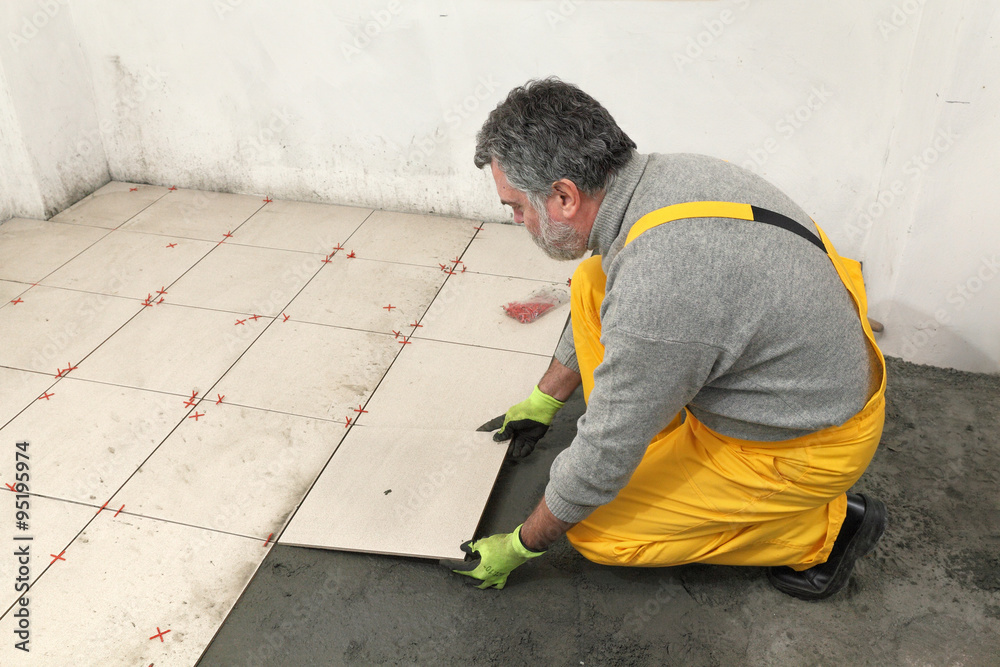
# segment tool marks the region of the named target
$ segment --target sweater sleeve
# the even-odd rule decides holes
[[[705,344],[655,340],[617,330],[606,330],[602,336],[605,347],[605,359],[595,370],[595,382],[585,414],[579,420],[577,434],[569,448],[560,453],[553,463],[545,494],[546,504],[557,518],[572,523],[582,520],[599,506],[611,501],[627,483],[643,456],[649,443],[697,393],[704,384],[718,356],[718,350]]]

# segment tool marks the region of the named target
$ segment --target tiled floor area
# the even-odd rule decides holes
[[[458,543],[473,533],[506,449],[473,429],[526,396],[547,365],[569,310],[565,304],[528,326],[508,318],[500,307],[544,287],[564,288],[574,266],[545,259],[524,230],[505,225],[113,182],[49,221],[14,219],[0,225],[0,474],[1,531],[0,584],[9,587],[0,632],[9,639],[17,626],[15,547],[29,544],[31,654],[16,651],[11,641],[0,642],[0,665],[193,665],[269,550],[277,542],[430,557],[459,557]],[[17,490],[27,489],[27,517],[16,517]],[[16,459],[16,443],[27,441],[27,458]]]

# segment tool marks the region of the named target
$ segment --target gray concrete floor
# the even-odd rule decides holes
[[[763,569],[697,565],[656,569],[612,568],[591,564],[562,541],[545,556],[515,570],[504,591],[479,591],[430,561],[278,546],[273,549],[203,657],[199,665],[289,665],[392,664],[469,665],[1000,665],[1000,377],[963,373],[889,360],[887,427],[872,465],[855,487],[881,498],[889,506],[890,526],[875,552],[860,562],[847,589],[827,601],[808,603],[788,597],[769,587]],[[578,392],[530,459],[503,468],[478,533],[509,531],[524,519],[542,494],[551,460],[571,441],[584,404]]]

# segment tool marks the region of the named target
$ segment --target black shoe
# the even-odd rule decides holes
[[[803,571],[796,571],[789,567],[773,567],[768,569],[768,578],[772,585],[782,592],[802,600],[817,600],[826,598],[841,590],[847,583],[856,561],[872,550],[884,532],[887,524],[887,514],[885,506],[881,501],[859,494],[848,494],[846,517],[827,561]]]

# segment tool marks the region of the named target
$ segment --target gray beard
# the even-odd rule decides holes
[[[551,258],[561,261],[569,261],[581,259],[587,250],[588,239],[580,236],[573,227],[565,223],[557,222],[550,218],[544,205],[538,210],[539,235],[531,234],[532,241]]]

